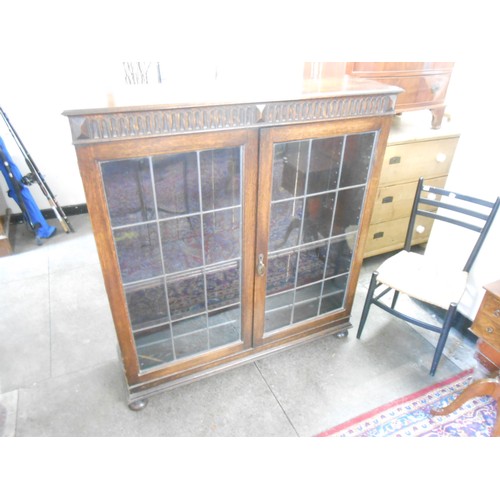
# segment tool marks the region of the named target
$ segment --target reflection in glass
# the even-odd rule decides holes
[[[268,295],[274,294],[280,292],[293,288],[295,285],[297,258],[297,252],[288,252],[286,253],[269,256],[267,267],[267,283],[266,287]]]
[[[268,252],[265,315],[265,333],[269,335],[292,324],[312,319],[342,308],[361,214],[376,134],[370,133],[280,143],[274,145],[273,157],[272,194]]]
[[[321,301],[320,314],[323,314],[337,310],[343,307],[347,283],[347,274],[325,281]]]
[[[141,370],[145,370],[164,363],[170,362],[174,360],[173,347],[170,325],[162,325],[162,326],[139,332],[134,334],[134,338],[136,346],[139,364]]]
[[[131,324],[134,329],[138,329],[168,321],[168,311],[164,279],[149,280],[151,281],[126,286],[125,291]]]
[[[356,234],[350,234],[350,235],[338,237],[330,241],[328,256],[326,264],[325,277],[329,277],[342,274],[349,272],[350,268],[355,240]]]
[[[205,328],[204,330],[192,331],[186,334],[174,338],[174,346],[176,358],[181,358],[198,354],[206,351],[209,349],[208,338],[208,332]]]
[[[210,348],[214,348],[222,346],[239,340],[239,335],[238,322],[234,321],[209,329],[209,340]]]
[[[307,164],[309,155],[309,141],[296,141],[294,142],[284,143],[275,145],[273,170],[272,199],[274,201],[300,196],[304,194],[305,186],[305,177],[304,173],[307,168]]]
[[[297,302],[295,305],[293,315],[293,323],[297,323],[312,318],[316,317],[318,314],[319,302],[319,298],[315,298],[307,301],[301,302]]]
[[[239,209],[228,209],[204,214],[203,219],[203,227],[205,247],[206,264],[211,264],[222,261],[234,259],[238,257],[240,253],[240,213]]]
[[[160,233],[162,244],[163,259],[166,273],[172,273],[203,266],[202,236],[201,231],[201,217],[198,215],[187,217],[180,217],[160,222]]]
[[[335,204],[335,193],[327,193],[306,198],[306,207],[304,216],[302,242],[306,243],[328,238],[331,232],[331,227]]]
[[[375,132],[347,136],[341,177],[340,187],[345,187],[363,184],[367,181],[369,169],[371,162],[373,147],[375,143]]]
[[[165,155],[101,163],[101,170],[127,306],[141,369],[149,369],[159,365],[202,353],[241,340],[241,281],[240,270],[241,248],[241,217],[242,149],[238,147]]]
[[[290,325],[293,311],[292,303],[279,309],[266,311],[265,316],[265,331],[270,332],[282,328],[286,327]]]
[[[126,227],[114,230],[113,234],[119,262],[122,279],[125,283],[151,278],[162,274],[162,266],[160,248],[156,223],[149,223],[143,225]]]
[[[154,202],[149,159],[137,159],[103,162],[101,168],[107,203],[112,227],[117,227],[123,225],[149,221],[155,218]]]
[[[157,157],[153,157],[153,164],[157,207],[158,209],[158,216],[162,218],[198,212],[200,208],[199,203],[199,190],[197,156],[195,152]]]
[[[296,286],[299,286],[322,280],[324,273],[328,246],[327,242],[313,247],[308,247],[301,249],[299,259],[298,271],[297,275]]]
[[[269,251],[272,251],[294,246],[298,243],[301,226],[303,200],[294,200],[288,201],[284,201],[273,203],[271,207],[270,233],[269,240]]]
[[[357,231],[362,210],[362,207],[364,199],[364,187],[359,187],[355,188],[349,189],[339,191],[338,195],[337,208],[335,214],[333,235],[337,235],[355,231]]]
[[[334,138],[320,139],[313,140],[311,146],[311,158],[309,164],[307,190],[307,194],[335,190],[337,187],[339,170],[344,140],[344,137],[332,137]]]
[[[203,210],[206,211],[238,205],[240,197],[240,148],[227,148],[200,152],[200,162]]]
[[[222,268],[215,271],[209,271],[206,275],[207,301],[207,306],[209,310],[234,304],[239,301],[240,277],[239,263],[235,263],[226,265]]]
[[[186,317],[200,312],[206,309],[204,287],[204,280],[202,274],[196,276],[185,278],[179,278],[167,280],[168,300],[170,309],[170,313],[172,320]]]

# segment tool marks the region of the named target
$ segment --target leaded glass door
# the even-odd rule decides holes
[[[256,132],[241,131],[190,136],[188,141],[173,137],[154,143],[156,148],[140,156],[100,161],[98,167],[102,183],[123,293],[122,306],[129,320],[131,342],[129,346],[135,356],[135,369],[143,374],[153,370],[175,370],[240,351],[251,345],[252,301],[255,220]]]
[[[333,125],[320,130],[313,126],[282,127],[262,132],[259,186],[259,200],[268,199],[268,204],[260,206],[258,223],[257,266],[261,270],[256,281],[256,303],[260,303],[259,311],[256,315],[254,333],[256,344],[272,341],[306,330],[316,325],[331,322],[335,315],[345,314],[346,294],[351,293],[354,281],[351,270],[359,235],[358,231],[366,195],[366,189],[378,134],[378,130],[366,131],[366,124],[358,126]]]

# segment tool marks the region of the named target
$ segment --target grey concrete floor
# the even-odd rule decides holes
[[[32,236],[22,225],[14,227],[15,254],[0,259],[0,436],[232,436],[236,437],[313,436],[373,408],[436,383],[475,365],[473,340],[454,329],[435,377],[428,374],[436,340],[373,307],[362,337],[357,341],[355,334],[371,271],[382,259],[377,257],[365,261],[356,294],[352,322],[354,327],[346,338],[327,337],[271,355],[259,360],[151,397],[148,406],[140,412],[130,411],[126,403],[122,370],[119,360],[115,334],[88,215],[70,217],[75,233],[65,234],[54,219],[48,222],[59,227],[57,235],[37,247]],[[412,303],[424,317],[432,313]]]

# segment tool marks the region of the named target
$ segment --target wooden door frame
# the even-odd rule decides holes
[[[183,373],[211,363],[216,359],[230,356],[250,348],[252,344],[254,270],[256,194],[258,163],[258,129],[243,129],[239,130],[206,132],[175,136],[120,140],[100,144],[76,146],[78,161],[106,289],[123,361],[128,386],[132,386],[171,376],[180,377]],[[106,198],[100,168],[100,162],[194,151],[233,147],[243,146],[243,173],[241,199],[243,215],[241,235],[242,254],[241,259],[241,342],[150,369],[141,372],[131,326],[129,321],[125,296],[107,208]]]
[[[338,323],[342,318],[348,322],[363,256],[363,251],[379,180],[383,157],[391,123],[391,117],[372,117],[331,122],[291,125],[261,129],[260,140],[257,219],[256,236],[256,255],[263,254],[264,264],[267,270],[267,263],[272,183],[273,151],[274,144],[281,142],[326,138],[338,135],[346,135],[371,132],[377,133],[367,185],[364,205],[360,217],[358,239],[353,254],[351,268],[344,301],[345,308],[310,320],[283,328],[269,336],[264,335],[265,316],[266,276],[256,275],[254,297],[254,314],[253,337],[254,346],[259,346],[280,341],[287,337],[298,335],[305,330],[316,331],[320,326]]]

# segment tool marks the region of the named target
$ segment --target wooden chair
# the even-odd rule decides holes
[[[387,312],[410,323],[438,333],[439,337],[431,367],[430,374],[434,376],[460,301],[465,289],[469,272],[480,250],[500,205],[500,196],[494,203],[469,196],[430,186],[424,184],[424,178],[419,178],[404,247],[402,251],[387,259],[372,275],[357,334],[357,339],[361,337],[371,304],[375,305]],[[467,260],[458,267],[454,264],[453,253],[457,251],[455,238],[448,239],[451,248],[445,252],[440,246],[439,258],[431,254],[413,252],[411,248],[414,234],[420,232],[426,217],[455,225],[461,231],[476,233],[471,241],[466,234],[461,242],[469,241],[473,248],[467,255]],[[443,320],[439,326],[411,316],[396,309],[398,298],[400,293],[422,302],[444,309],[446,313]],[[392,304],[381,300],[385,295],[393,290]],[[381,292],[378,287],[384,287]]]

